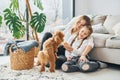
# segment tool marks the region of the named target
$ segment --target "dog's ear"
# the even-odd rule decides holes
[[[55,31],[54,36],[60,36],[58,37],[62,38],[64,37],[64,33],[63,32],[58,30],[59,31]]]
[[[55,42],[59,43],[63,42],[62,41],[59,36],[55,36],[54,38]]]
[[[55,41],[59,44],[64,41],[64,33],[61,31],[55,31],[55,32],[53,36]]]
[[[64,33],[62,32],[59,33],[60,38],[63,38],[64,37]]]

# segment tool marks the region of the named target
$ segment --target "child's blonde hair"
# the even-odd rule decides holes
[[[80,45],[78,46],[78,49],[81,45],[83,43],[84,40],[92,34],[93,30],[92,28],[91,25],[86,25],[82,27],[86,27],[89,30],[89,35],[86,38],[83,39]],[[70,45],[72,45],[75,40],[78,37],[79,34],[79,32],[77,34],[73,39],[71,42]],[[79,31],[80,31],[80,30]]]
[[[92,29],[91,25],[86,25],[82,27],[86,27],[89,31],[89,33],[88,37],[93,33],[93,29]]]

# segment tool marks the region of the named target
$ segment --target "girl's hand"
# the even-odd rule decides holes
[[[66,42],[64,42],[63,45],[65,48],[69,48],[68,47],[69,44]]]
[[[85,57],[87,56],[81,56],[78,61],[79,62],[87,62],[89,60]]]
[[[73,57],[67,57],[67,61],[70,61],[72,58]]]
[[[66,42],[64,42],[63,45],[66,50],[70,52],[74,49]]]

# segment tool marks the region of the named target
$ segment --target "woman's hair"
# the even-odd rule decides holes
[[[74,26],[76,26],[79,21],[81,20],[85,20],[86,22],[85,26],[86,25],[90,25],[91,27],[91,21],[89,17],[85,15],[82,16],[81,15],[77,21],[76,21]],[[73,27],[71,30],[71,34],[75,33],[75,32],[78,30]],[[84,26],[84,25],[83,24],[83,26]]]
[[[89,17],[85,15],[82,16],[81,15],[77,21],[76,21],[75,25],[77,25],[77,23],[81,20],[85,20],[86,22],[85,26],[86,25],[91,25],[91,21]],[[84,25],[83,24],[83,26],[84,26]]]

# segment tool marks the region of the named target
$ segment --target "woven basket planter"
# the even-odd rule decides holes
[[[10,66],[11,64],[11,69],[18,70],[31,69],[33,67],[34,63],[34,56],[35,48],[31,48],[28,52],[25,53],[23,50],[18,48],[14,51],[11,50],[12,45],[9,49],[10,55],[10,64],[11,62]]]
[[[38,47],[35,47],[34,57],[37,57],[38,53],[40,49],[39,45]]]

